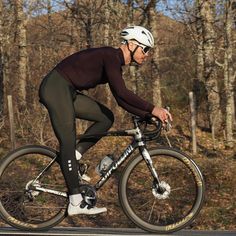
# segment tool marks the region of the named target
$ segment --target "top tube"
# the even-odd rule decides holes
[[[130,133],[132,132],[129,132],[134,130],[132,129],[133,130],[128,130],[112,131],[101,133],[91,134],[87,134],[79,135],[77,137],[78,139],[93,138],[98,137],[113,136],[133,136],[135,135]]]
[[[162,125],[160,121],[156,120],[152,121],[151,119],[143,119],[139,117],[135,116],[132,116],[133,124],[134,122],[134,128],[132,129],[122,130],[103,132],[104,133],[88,134],[79,135],[78,134],[77,139],[83,139],[100,137],[111,136],[133,136],[133,137],[137,135],[137,132],[141,132],[145,140],[148,141],[153,140],[160,136]],[[145,125],[150,124],[154,124],[156,128],[155,130],[151,131],[141,131],[139,123],[145,123]]]

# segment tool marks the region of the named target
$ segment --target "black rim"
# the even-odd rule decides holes
[[[190,183],[195,190],[192,194],[189,185],[181,172],[181,168],[178,168],[178,171],[172,173],[178,173],[178,176],[172,174],[170,166],[163,162],[161,169],[165,171],[166,178],[160,175],[160,178],[166,180],[169,185],[172,181],[178,189],[172,189],[168,199],[155,199],[150,189],[151,184],[152,184],[147,175],[148,171],[143,176],[142,171],[143,167],[139,167],[141,162],[143,162],[141,156],[136,163],[136,164],[129,173],[127,185],[125,190],[123,186],[123,193],[125,197],[124,204],[124,210],[128,216],[130,216],[132,221],[140,227],[153,232],[172,232],[181,229],[191,222],[196,216],[200,209],[203,201],[204,183],[203,184],[202,176],[197,174],[194,163],[188,161],[188,166],[191,165],[191,179]],[[182,158],[176,157],[175,163],[185,163],[185,164],[178,164],[180,167],[186,165],[184,160],[180,161]],[[175,184],[181,183],[181,179],[185,179],[184,188],[178,186]],[[160,170],[160,160],[159,163],[159,173],[163,173]],[[178,200],[177,196],[181,196],[181,200]],[[178,152],[176,156],[181,156]],[[177,168],[174,166],[173,172]],[[196,177],[198,182],[196,185]],[[152,213],[150,213],[151,209],[153,209]],[[169,218],[165,216],[169,214]],[[192,174],[193,170],[195,174]],[[133,186],[135,182],[136,186]],[[144,168],[145,164],[143,164]]]
[[[58,223],[64,218],[67,203],[67,199],[56,196],[51,194],[35,192],[31,192],[26,189],[26,185],[31,181],[47,163],[49,163],[56,154],[49,151],[49,149],[29,148],[29,147],[24,149],[24,148],[10,154],[6,157],[1,166],[1,177],[0,181],[1,187],[0,202],[1,214],[6,221],[10,224],[21,229],[39,230],[45,228],[50,227]],[[60,182],[58,185],[58,179],[65,180],[62,176],[57,163],[54,163],[52,167],[46,175],[42,179],[40,184],[45,185],[41,187],[47,186],[48,188],[52,187],[56,190],[60,190]],[[61,181],[61,186],[66,186]]]

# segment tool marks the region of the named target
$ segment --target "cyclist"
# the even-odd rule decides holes
[[[150,49],[154,47],[154,40],[150,31],[143,27],[139,26],[132,26],[124,29],[121,33],[122,42],[119,48],[106,47],[86,49],[75,53],[67,57],[54,67],[48,75],[42,81],[39,92],[40,100],[47,108],[54,131],[60,145],[58,162],[59,162],[65,179],[68,190],[69,198],[68,215],[83,214],[97,214],[108,211],[105,207],[101,208],[96,207],[90,208],[81,203],[83,200],[78,188],[78,171],[77,162],[88,149],[98,142],[99,138],[92,138],[80,140],[76,146],[76,132],[75,119],[78,118],[91,121],[94,123],[86,130],[85,134],[91,134],[105,132],[112,126],[114,119],[113,112],[100,103],[81,93],[98,85],[108,83],[112,93],[118,104],[120,106],[129,112],[144,118],[148,113],[158,118],[163,122],[169,118],[172,119],[170,113],[166,110],[155,106],[136,95],[126,88],[122,75],[122,66],[135,62],[140,65],[146,60]]]

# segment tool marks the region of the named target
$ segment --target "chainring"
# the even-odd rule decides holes
[[[83,203],[84,205],[88,205],[89,207],[93,207],[95,206],[97,201],[96,192],[95,188],[93,186],[85,184],[83,184],[79,186],[79,191],[81,194],[83,198]]]

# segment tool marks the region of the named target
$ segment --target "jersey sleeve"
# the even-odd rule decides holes
[[[145,118],[147,114],[149,114],[152,112],[149,112],[142,110],[130,105],[129,104],[124,102],[124,101],[114,94],[114,96],[119,106],[123,108],[127,111],[142,118]]]
[[[134,93],[128,89],[127,89],[124,81],[122,77],[122,73],[119,61],[117,59],[117,62],[113,60],[108,58],[105,62],[105,67],[108,79],[108,82],[111,90],[118,104],[123,108],[129,112],[130,112],[136,115],[143,116],[147,113],[151,113],[154,107],[154,105],[144,100]]]

